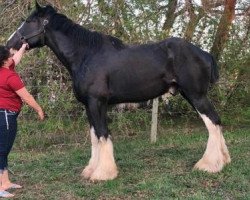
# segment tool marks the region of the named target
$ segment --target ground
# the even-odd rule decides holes
[[[186,126],[177,128],[161,129],[156,143],[152,145],[149,141],[149,133],[144,131],[124,137],[122,136],[114,136],[115,157],[119,168],[119,174],[117,179],[111,181],[95,183],[81,179],[80,174],[83,168],[88,162],[90,155],[90,147],[88,142],[60,144],[52,145],[44,149],[21,150],[15,147],[10,156],[10,167],[14,174],[11,178],[25,187],[20,190],[12,192],[16,195],[14,199],[37,199],[41,200],[46,199],[64,200],[85,199],[127,199],[207,199],[250,199],[250,133],[249,128],[224,128],[224,134],[232,159],[232,163],[225,167],[222,172],[215,174],[191,170],[193,166],[203,154],[207,140],[207,133],[205,127],[199,127]]]

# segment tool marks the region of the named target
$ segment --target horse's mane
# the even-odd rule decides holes
[[[99,49],[103,44],[106,37],[110,41],[115,48],[119,50],[120,49],[124,48],[125,46],[121,40],[115,37],[108,35],[107,36],[99,32],[93,31],[91,31],[77,24],[70,19],[64,15],[56,12],[51,15],[50,21],[50,25],[54,28],[53,29],[63,32],[66,35],[71,37],[73,42],[77,45],[79,45],[83,44],[91,48]]]

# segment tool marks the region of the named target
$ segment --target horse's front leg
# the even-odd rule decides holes
[[[117,177],[118,172],[114,157],[113,150],[113,146],[110,135],[109,136],[106,119],[107,115],[107,106],[106,102],[101,101],[95,98],[90,98],[87,107],[88,117],[90,122],[93,126],[91,129],[91,133],[92,151],[91,158],[88,166],[84,169],[82,174],[85,178],[89,178],[92,180],[111,180]]]
[[[92,124],[90,122],[90,128],[91,146],[91,157],[88,164],[84,169],[81,174],[85,179],[89,179],[92,173],[93,173],[97,166],[99,158],[99,148],[98,139],[95,133],[95,130]]]

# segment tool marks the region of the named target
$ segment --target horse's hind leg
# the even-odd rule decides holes
[[[209,118],[206,114],[203,114],[199,113],[205,124],[208,130],[209,134],[209,136],[207,146],[204,154],[202,158],[196,163],[195,168],[198,169],[210,172],[218,172],[222,170],[223,166],[231,161],[229,153],[221,130],[221,126],[218,124],[216,124],[212,121]]]
[[[184,96],[192,105],[197,111],[203,120],[208,130],[209,134],[208,140],[205,152],[202,158],[198,161],[194,167],[196,169],[197,169],[214,173],[222,170],[223,166],[231,161],[229,153],[221,130],[220,121],[219,117],[213,106],[210,102],[206,96],[201,96],[197,98],[191,98],[185,95]]]

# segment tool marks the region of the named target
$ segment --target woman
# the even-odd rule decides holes
[[[6,191],[9,189],[21,188],[22,186],[13,183],[9,180],[8,171],[8,156],[10,152],[14,142],[16,136],[17,128],[17,123],[16,119],[21,109],[23,101],[35,110],[38,114],[40,119],[43,120],[44,118],[44,113],[42,109],[32,96],[27,90],[20,77],[15,71],[15,67],[20,61],[25,51],[28,47],[28,44],[23,44],[21,48],[12,56],[10,52],[5,46],[0,46],[0,197],[13,197],[14,195]]]

